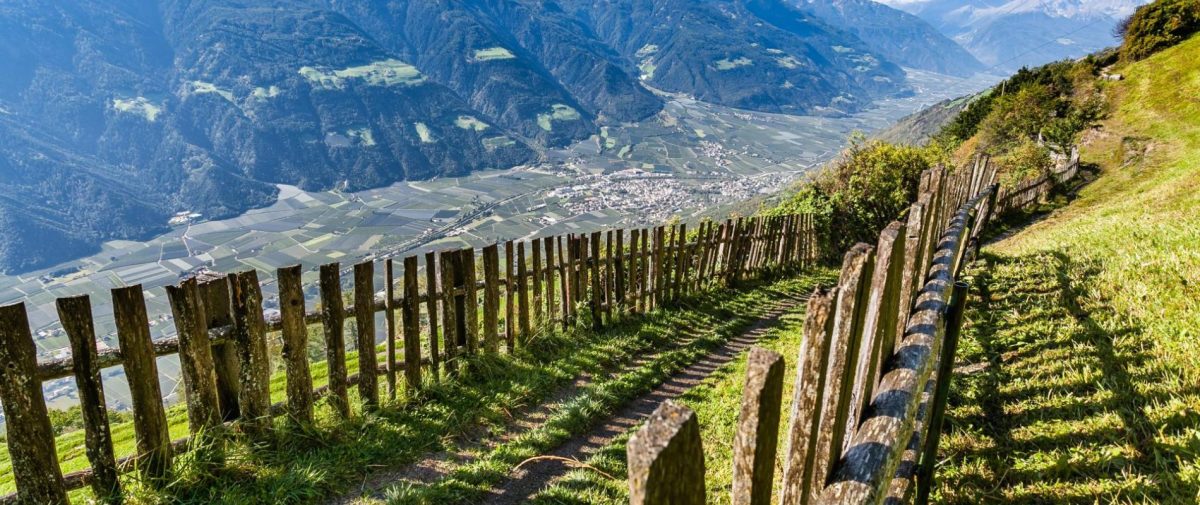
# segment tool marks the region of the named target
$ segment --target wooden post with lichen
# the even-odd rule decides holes
[[[556,289],[555,276],[556,267],[554,249],[554,237],[547,237],[543,240],[545,256],[545,275],[546,321],[547,325],[552,325],[556,317],[556,300],[555,291]]]
[[[0,307],[0,395],[6,422],[6,439],[19,501],[26,503],[64,504],[68,502],[56,451],[55,442],[42,390],[42,383],[37,378],[37,351],[32,337],[25,305],[22,303]]]
[[[281,268],[277,271],[280,316],[281,320],[282,356],[285,363],[287,402],[287,411],[290,418],[301,423],[311,423],[313,419],[313,409],[314,395],[307,348],[308,340],[307,326],[305,322],[306,310],[302,282],[302,270],[300,264],[291,267]]]
[[[499,320],[499,299],[500,287],[498,246],[494,244],[484,248],[482,252],[484,272],[483,347],[486,353],[497,353],[499,349],[499,334],[498,330]]]
[[[694,412],[667,399],[649,417],[645,425],[629,439],[627,446],[628,477],[631,505],[702,505],[706,503],[704,456],[701,441],[699,424]]]
[[[440,264],[442,315],[442,338],[444,357],[444,367],[448,376],[457,373],[458,338],[457,334],[458,326],[455,293],[455,274],[457,251],[442,251],[440,255]]]
[[[402,316],[402,322],[404,345],[405,371],[406,387],[409,394],[421,388],[421,370],[420,309],[418,279],[418,259],[415,255],[404,258],[404,268]]]
[[[238,375],[240,367],[236,347],[231,341],[213,347],[212,351],[217,387],[222,419],[227,422],[239,417],[238,394]],[[231,306],[228,283],[224,277],[199,284],[208,328],[214,328],[231,325],[230,310]]]
[[[161,482],[170,473],[172,456],[168,426],[163,405],[156,360],[141,285],[112,289],[113,310],[125,373],[129,386],[134,416],[134,429],[136,445],[137,465],[143,475],[156,482]],[[9,431],[10,440],[15,434]]]
[[[822,418],[819,429],[813,477],[814,495],[827,484],[831,470],[840,458],[848,431],[854,427],[849,422],[851,411],[851,393],[858,354],[865,301],[874,260],[874,248],[866,244],[859,243],[846,253],[841,274],[834,316],[833,329],[828,366],[826,370],[826,385],[821,408]]]
[[[564,251],[564,237],[559,235],[556,239],[556,249],[558,260],[558,264],[559,284],[561,297],[561,321],[562,327],[565,331],[570,323],[572,298],[569,287],[570,285],[570,277],[569,264],[570,266],[569,245]]]
[[[355,320],[359,368],[358,373],[359,377],[358,386],[360,398],[366,407],[373,408],[379,404],[379,397],[377,371],[378,369],[375,339],[374,267],[373,260],[354,265],[354,288]]]
[[[178,286],[167,286],[166,290],[178,338],[181,374],[183,378],[190,432],[194,435],[221,424],[221,418],[211,345],[197,281],[191,278]],[[60,299],[60,316],[66,314],[64,305],[68,301]],[[68,317],[61,317],[66,327]],[[90,313],[88,324],[90,331]]]
[[[810,503],[818,427],[822,417],[821,407],[825,385],[833,318],[831,317],[836,293],[818,290],[810,298],[807,305],[804,335],[798,355],[798,361],[787,439],[788,443],[784,457],[783,479],[781,489],[781,505],[798,505]]]
[[[394,262],[392,258],[388,258],[385,262],[385,324],[386,336],[385,351],[387,378],[387,388],[389,400],[395,400],[397,393],[397,378],[396,369],[397,365],[396,352],[396,340],[397,336],[396,323],[395,297],[394,288],[395,284],[394,269]]]
[[[441,362],[441,355],[439,351],[439,341],[438,282],[437,255],[433,251],[425,254],[426,282],[426,304],[429,329],[430,368],[435,381],[440,380]]]
[[[600,268],[602,260],[601,251],[601,232],[593,232],[590,243],[590,260],[587,266],[590,266],[591,288],[591,297],[590,297],[592,313],[593,329],[600,329],[604,323],[602,317],[603,311],[602,305],[604,296],[603,287],[603,280],[601,276]]]
[[[734,462],[732,492],[732,504],[737,505],[769,505],[771,501],[776,453],[778,438],[785,366],[783,356],[759,347],[753,347],[749,354],[747,364],[747,376],[743,392],[741,410],[734,442]]]
[[[476,279],[475,252],[473,248],[465,248],[460,253],[459,274],[462,280],[461,286],[464,291],[462,307],[463,313],[459,316],[464,326],[463,330],[460,334],[460,342],[464,343],[467,354],[474,354],[478,352],[479,346],[479,326],[478,315],[479,311],[478,290]]]
[[[105,503],[119,500],[120,488],[98,359],[93,318],[89,296],[56,299],[56,307],[64,330],[67,334],[71,346],[72,368],[77,388],[85,434],[85,451],[92,469],[91,487],[95,495]],[[211,386],[211,405],[207,413],[215,422],[220,423],[219,407],[216,403],[215,381]],[[194,290],[195,281],[191,281],[193,288],[192,303],[200,303]],[[193,413],[189,391],[189,417]],[[14,437],[10,416],[9,435]],[[7,348],[10,344],[3,341],[0,345]],[[8,401],[6,396],[3,401],[7,405]],[[211,377],[211,360],[209,371]]]
[[[515,332],[516,332],[515,309],[517,285],[515,269],[515,254],[513,241],[507,241],[505,244],[505,277],[506,281],[505,288],[505,341],[507,351],[511,354],[515,351],[516,337]]]
[[[531,241],[531,256],[532,264],[530,269],[530,273],[532,284],[532,321],[535,326],[540,326],[543,322],[543,279],[544,266],[542,260],[542,254],[541,239],[536,238]]]
[[[247,431],[253,434],[260,434],[270,426],[270,368],[266,338],[266,328],[262,307],[262,296],[256,271],[251,270],[241,273],[231,274],[228,278],[231,285],[233,322],[233,338],[237,345],[241,364],[239,402],[241,409],[241,418]]]
[[[526,245],[523,241],[516,244],[517,251],[516,278],[517,318],[518,323],[517,344],[523,347],[531,336],[529,289],[529,275],[526,257]]]
[[[319,283],[322,308],[322,320],[326,347],[329,402],[342,417],[349,417],[349,404],[347,386],[347,377],[345,357],[345,340],[344,321],[345,313],[340,281],[340,266],[337,262],[320,266],[320,279]]]

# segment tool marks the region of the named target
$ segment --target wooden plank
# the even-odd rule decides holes
[[[654,228],[654,248],[652,260],[651,286],[651,290],[648,310],[654,310],[660,306],[664,275],[663,271],[665,228],[661,227]]]
[[[556,287],[555,276],[556,266],[554,250],[555,237],[547,237],[543,239],[544,246],[546,267],[545,272],[546,320],[547,324],[552,324],[556,318],[556,297],[555,293]]]
[[[629,501],[631,505],[704,505],[706,500],[704,457],[698,421],[694,412],[667,399],[648,418],[645,425],[629,439],[627,446],[627,461],[630,496]]]
[[[93,473],[90,484],[95,495],[104,503],[118,501],[120,492],[119,474],[117,469],[97,353],[94,324],[89,296],[56,299],[56,306],[59,317],[70,343],[73,372],[78,393],[85,435],[85,451]],[[200,390],[194,398],[191,390],[193,382],[188,383],[188,418],[209,419],[220,424],[220,413],[217,401],[215,379],[212,374],[210,353],[208,373],[210,379],[207,394]],[[6,410],[9,437],[28,435],[23,430],[13,431],[12,419]],[[195,316],[201,316],[198,321],[202,326],[203,316],[192,311],[188,316],[194,318],[181,324],[194,330]],[[192,279],[190,304],[199,304],[195,281]],[[12,345],[7,337],[1,337],[0,346],[8,348]],[[14,468],[30,464],[25,460],[19,461],[13,457]],[[7,364],[14,361],[3,355],[0,362]],[[46,476],[53,478],[54,470],[45,469]],[[3,394],[3,403],[8,406],[8,394]],[[9,331],[6,325],[0,332],[7,335]],[[182,323],[176,314],[175,319],[177,327]],[[18,487],[24,485],[22,478],[17,480]],[[30,381],[35,385],[41,390],[39,381]],[[185,380],[188,370],[184,362]],[[23,444],[27,438],[17,438]],[[13,405],[23,407],[19,401]],[[4,372],[0,366],[0,378]],[[171,308],[175,308],[174,297]],[[10,447],[10,454],[15,455]]]
[[[193,278],[185,281],[180,286],[167,286],[166,290],[179,342],[179,357],[189,421],[189,431],[193,436],[222,423],[211,345],[197,281]],[[90,309],[86,305],[72,307],[70,299],[58,299],[60,317],[69,336],[73,333],[81,333],[80,340],[92,340],[92,344],[72,342],[72,355],[77,361],[81,355],[93,360],[95,356]],[[83,382],[76,378],[80,387],[81,404],[85,405]],[[101,402],[98,406],[102,413],[105,409],[101,393]],[[85,322],[75,318],[86,318]],[[90,352],[83,347],[93,348]],[[81,303],[88,303],[85,297]]]
[[[360,398],[366,408],[378,407],[379,401],[377,352],[375,342],[376,329],[374,307],[374,261],[367,261],[354,265],[354,290],[355,320],[359,369],[358,387]]]
[[[517,252],[517,317],[518,325],[517,344],[523,347],[531,336],[530,317],[529,282],[526,257],[526,243],[521,242],[516,244]]]
[[[440,336],[439,332],[438,291],[438,273],[436,253],[430,252],[425,254],[426,282],[426,304],[428,323],[430,329],[429,342],[431,370],[434,381],[440,380],[441,366],[441,354],[439,350],[439,342]]]
[[[479,327],[479,302],[478,285],[476,279],[476,260],[474,248],[465,248],[460,253],[460,273],[463,280],[462,285],[465,294],[462,296],[464,314],[459,316],[465,324],[464,333],[460,335],[460,340],[465,340],[466,351],[470,354],[476,354],[480,348]]]
[[[591,295],[590,299],[592,310],[592,316],[593,328],[598,330],[603,326],[602,315],[603,311],[602,307],[603,297],[603,282],[600,270],[600,264],[602,260],[601,253],[601,232],[592,232],[590,243],[591,244],[589,266],[591,281]]]
[[[613,286],[612,293],[618,308],[617,312],[620,313],[627,311],[627,275],[628,259],[625,238],[626,232],[622,229],[615,230],[615,243],[614,248],[616,252],[615,256],[609,256],[613,258]]]
[[[789,418],[788,443],[784,458],[783,478],[781,488],[781,505],[801,505],[810,503],[813,486],[812,480],[818,429],[820,420],[829,354],[830,339],[832,335],[832,317],[833,305],[836,294],[829,291],[817,290],[810,298],[807,305],[803,339],[799,350],[791,411]]]
[[[322,319],[326,348],[329,402],[342,417],[349,417],[349,407],[345,351],[345,338],[344,319],[345,313],[340,281],[340,266],[337,262],[320,266],[319,283],[322,312]]]
[[[821,409],[822,415],[817,441],[818,445],[814,464],[813,485],[816,490],[822,489],[829,481],[830,473],[842,455],[849,423],[851,394],[856,368],[866,296],[874,262],[874,247],[859,243],[846,253],[841,274],[834,318],[829,361],[826,371],[827,381]]]
[[[498,246],[493,244],[484,248],[482,252],[484,271],[484,296],[483,347],[486,353],[497,353],[499,349],[499,304],[500,282],[499,271],[500,267]]]
[[[138,467],[144,476],[155,482],[160,482],[171,472],[172,450],[159,381],[159,376],[149,328],[142,287],[134,286],[112,289],[111,294],[119,344],[122,352],[123,366],[129,387],[134,417],[134,430]],[[8,417],[9,440],[21,436],[20,432],[13,433],[13,419]],[[15,358],[23,357],[24,349],[9,352],[16,352]],[[43,470],[56,471],[57,464],[53,467],[39,466]],[[20,345],[20,342],[6,342],[5,348],[10,344]],[[9,398],[4,397],[6,409]],[[53,439],[49,437],[49,443],[53,445]],[[49,455],[55,454],[51,447]],[[9,364],[16,361],[4,360]],[[17,438],[24,442],[26,438]]]
[[[24,503],[66,504],[68,501],[55,447],[55,440],[45,404],[41,381],[37,379],[37,351],[32,337],[25,305],[22,303],[0,307],[0,391],[6,423],[6,438],[18,500]]]
[[[457,373],[458,336],[457,334],[459,329],[454,288],[457,251],[442,251],[440,255],[440,267],[441,281],[440,285],[442,306],[442,337],[444,357],[443,366],[448,376]]]
[[[639,290],[640,282],[638,278],[640,251],[640,239],[641,235],[638,229],[630,230],[629,253],[629,260],[627,265],[628,279],[626,283],[626,294],[625,294],[627,310],[634,313],[640,312],[639,306]]]
[[[396,323],[396,312],[395,307],[396,303],[394,289],[395,282],[394,271],[394,262],[392,258],[386,258],[385,263],[385,322],[386,338],[385,347],[387,392],[389,400],[395,400],[397,395],[397,378],[396,369],[397,365],[396,354],[396,340],[397,336]]]
[[[212,347],[219,402],[223,421],[235,420],[239,415],[238,397],[238,375],[240,368],[235,344],[231,342]],[[204,309],[209,329],[231,325],[229,289],[227,280],[222,276],[220,279],[200,284],[201,293],[204,303]]]
[[[402,317],[405,363],[405,376],[407,390],[410,394],[420,389],[422,381],[421,364],[420,320],[418,259],[415,255],[404,258],[404,297],[402,307]]]
[[[613,231],[609,229],[606,233],[603,277],[604,307],[604,314],[606,323],[611,323],[615,300],[613,287],[615,282],[614,276],[615,266],[617,261],[613,252],[614,242]]]
[[[572,301],[569,285],[570,281],[570,272],[568,266],[570,263],[569,252],[569,246],[564,253],[564,236],[559,236],[555,239],[558,259],[559,281],[562,307],[561,314],[561,321],[564,332],[568,328],[570,321],[570,309]]]
[[[781,355],[756,346],[749,353],[747,364],[747,377],[743,391],[742,402],[734,443],[734,466],[731,501],[735,505],[770,505],[772,493],[779,429],[785,365]]]
[[[514,245],[513,241],[506,241],[505,246],[506,269],[505,310],[505,329],[506,347],[509,354],[511,354],[515,351],[516,338],[515,334],[517,325],[515,319],[516,289],[517,285],[515,277],[515,258]]]
[[[672,299],[678,301],[683,295],[683,287],[688,282],[687,273],[688,267],[690,260],[689,250],[687,246],[687,227],[685,223],[680,223],[677,227],[675,273],[672,288]]]
[[[577,292],[576,305],[582,305],[586,299],[590,307],[593,300],[589,293],[590,288],[589,279],[589,242],[587,234],[580,234],[577,238],[577,286],[576,285]]]
[[[880,234],[863,326],[859,357],[852,390],[850,423],[857,425],[872,398],[885,361],[893,353],[897,338],[895,321],[902,273],[905,238],[905,223],[897,221],[887,226]]]
[[[313,387],[307,350],[308,334],[305,322],[306,309],[302,281],[302,269],[300,265],[278,269],[277,276],[279,295],[279,305],[282,325],[281,332],[283,343],[282,355],[285,362],[287,385],[287,405],[289,417],[303,423],[311,423],[313,419]]]
[[[544,266],[542,260],[542,247],[540,238],[536,238],[531,241],[531,254],[532,263],[531,267],[532,293],[532,321],[535,326],[539,327],[544,323],[543,308],[544,301],[543,294],[543,284]]]
[[[270,368],[266,338],[266,328],[262,306],[262,296],[256,270],[232,274],[228,278],[231,286],[233,326],[232,338],[237,344],[240,362],[240,379],[239,402],[244,430],[252,434],[260,434],[270,427]]]
[[[662,293],[659,299],[661,306],[666,306],[670,304],[674,301],[673,288],[674,279],[677,266],[677,258],[678,254],[677,243],[677,239],[678,225],[669,225],[664,233],[665,240],[663,244],[664,252],[662,266],[663,273],[662,286]]]

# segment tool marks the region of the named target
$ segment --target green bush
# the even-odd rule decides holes
[[[901,217],[917,196],[919,181],[922,172],[940,163],[948,163],[948,151],[936,142],[924,147],[902,146],[855,136],[839,159],[829,164],[807,181],[803,182],[789,198],[768,213],[773,214],[810,213],[814,215],[819,229],[826,233],[823,242],[829,246],[824,249],[831,254],[839,254],[858,242],[875,243],[879,232],[891,222]]]
[[[1182,42],[1200,30],[1200,0],[1160,0],[1141,7],[1126,21],[1120,26],[1125,38],[1121,47],[1121,58],[1126,61],[1136,61],[1147,57],[1156,52]]]

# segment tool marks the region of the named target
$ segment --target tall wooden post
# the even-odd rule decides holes
[[[345,354],[345,337],[344,322],[345,312],[340,281],[340,265],[335,263],[320,266],[320,292],[322,307],[322,320],[326,346],[329,396],[329,401],[336,411],[344,417],[349,417],[349,408]]]
[[[114,314],[125,373],[128,381],[134,413],[134,428],[137,451],[137,466],[145,476],[159,483],[171,472],[172,453],[167,422],[163,405],[155,352],[151,338],[142,288],[139,284],[131,287],[112,289],[112,296]],[[9,439],[15,435],[10,430]],[[54,455],[53,449],[48,453]]]
[[[287,405],[288,415],[294,420],[303,423],[311,423],[313,419],[313,411],[314,395],[307,348],[308,338],[305,302],[302,284],[302,270],[300,264],[295,266],[278,269],[277,276],[281,322],[281,334],[283,342],[282,354],[284,359],[287,384]]]

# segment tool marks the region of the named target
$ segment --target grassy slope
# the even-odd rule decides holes
[[[1067,206],[984,251],[987,265],[974,268],[975,286],[984,294],[970,310],[960,363],[984,364],[986,369],[957,379],[939,473],[938,496],[946,503],[1200,503],[1200,268],[1200,60],[1200,37],[1122,70],[1128,79],[1108,87],[1115,108],[1102,133],[1083,149],[1084,161],[1100,166],[1103,175]]]

